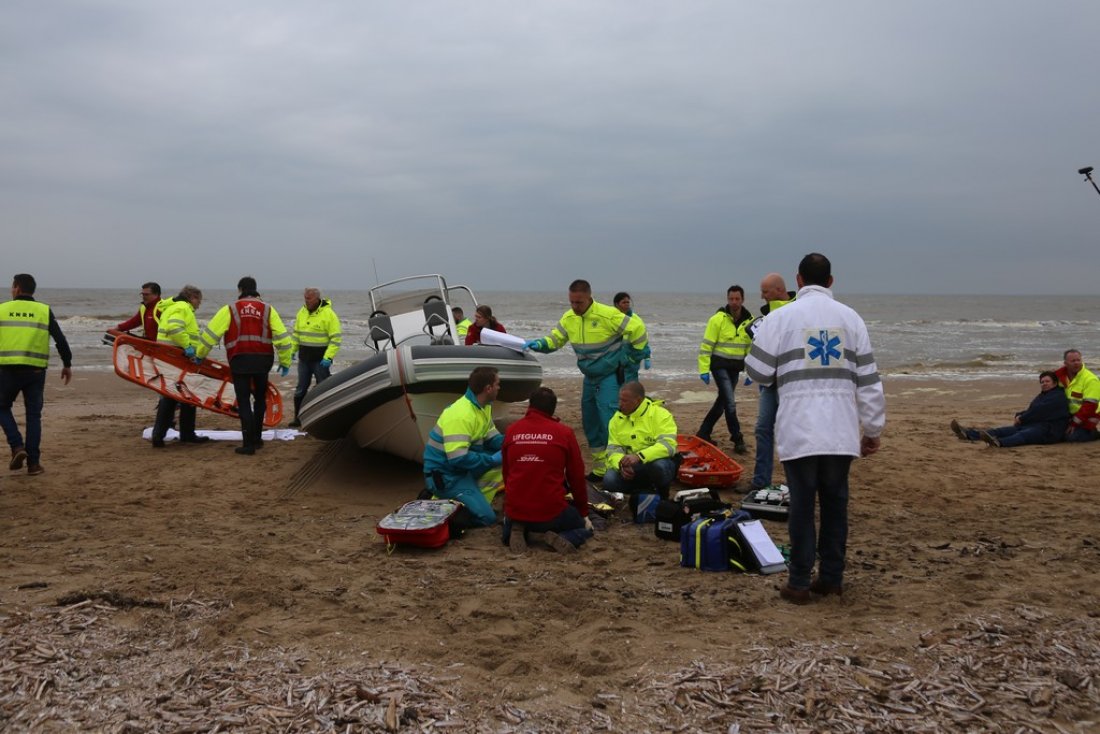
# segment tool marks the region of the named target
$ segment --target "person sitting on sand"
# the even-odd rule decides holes
[[[1076,349],[1067,349],[1063,354],[1064,364],[1055,373],[1067,397],[1072,418],[1065,430],[1065,440],[1072,442],[1082,442],[1095,440],[1100,436],[1096,428],[1100,422],[1100,379],[1084,366],[1081,352]]]
[[[1027,409],[1014,415],[1014,425],[984,430],[962,427],[954,418],[950,423],[950,428],[960,440],[969,441],[981,440],[994,447],[1012,447],[1030,444],[1049,444],[1063,441],[1070,418],[1069,404],[1064,391],[1058,388],[1057,375],[1052,371],[1043,371],[1039,377],[1041,391],[1031,402]]]
[[[628,382],[619,390],[619,409],[611,419],[608,430],[609,438],[603,487],[604,491],[628,494],[651,491],[667,499],[670,485],[676,476],[677,427],[673,416],[660,402],[646,397],[644,386],[639,382]]]
[[[556,551],[570,553],[592,536],[592,525],[588,517],[588,496],[583,457],[574,431],[554,417],[557,401],[555,393],[549,387],[540,387],[530,396],[527,413],[507,429],[502,450],[504,483],[507,488],[504,504],[503,542],[518,554],[524,551],[528,541],[540,539]],[[566,500],[566,493],[573,495],[571,503]]]

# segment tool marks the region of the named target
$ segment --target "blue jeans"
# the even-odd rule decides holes
[[[581,546],[586,540],[592,536],[592,532],[584,528],[584,520],[573,505],[569,505],[557,517],[550,521],[533,523],[524,521],[526,539],[528,533],[555,532],[576,547]],[[513,520],[505,516],[502,528],[502,541],[506,546],[510,545],[510,539],[512,528]]]
[[[10,447],[14,450],[23,447],[27,453],[27,460],[30,465],[40,464],[41,418],[44,402],[44,391],[46,375],[46,368],[40,369],[0,369],[0,422]],[[26,431],[25,441],[20,432],[12,411],[12,406],[21,392],[25,409]]]
[[[761,488],[772,484],[772,479],[774,464],[774,430],[779,402],[777,389],[775,385],[760,388],[759,393],[758,414],[754,432],[756,441],[755,462],[751,486],[755,488]]]
[[[300,406],[314,379],[318,385],[330,376],[330,368],[321,365],[320,359],[315,362],[299,359],[298,364],[298,380],[294,394],[294,417],[297,419]]]
[[[1050,437],[1048,427],[1037,425],[1017,426],[1016,425],[989,429],[985,432],[991,436],[997,438],[1001,446],[1006,448],[1030,444],[1046,444],[1057,443],[1064,439],[1060,436]],[[966,429],[965,433],[970,440],[976,440],[980,438],[978,430],[974,429]]]
[[[743,440],[736,409],[734,392],[739,378],[740,371],[721,368],[712,368],[711,371],[718,394],[714,402],[695,435],[712,442],[712,431],[720,416],[724,414],[726,423],[732,440],[736,443]]]
[[[790,494],[788,529],[790,541],[790,560],[788,586],[797,589],[809,589],[816,554],[820,559],[819,575],[823,583],[842,586],[845,562],[848,522],[847,508],[849,495],[848,474],[853,457],[837,455],[818,455],[783,462]],[[815,533],[815,502],[820,499],[820,533]]]
[[[1087,442],[1095,440],[1100,436],[1096,431],[1089,430],[1081,428],[1075,428],[1072,432],[1067,435],[1065,440],[1068,442]]]
[[[639,467],[632,479],[624,479],[617,469],[608,469],[603,477],[602,485],[603,491],[631,494],[652,490],[666,500],[670,486],[677,473],[677,467],[671,458],[663,458],[643,464]]]

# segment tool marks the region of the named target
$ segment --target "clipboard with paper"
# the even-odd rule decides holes
[[[781,553],[759,520],[752,520],[737,523],[737,529],[759,565],[759,572],[764,575],[786,570],[786,564]]]

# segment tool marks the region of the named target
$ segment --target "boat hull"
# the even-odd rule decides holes
[[[535,357],[499,347],[438,345],[417,345],[388,350],[335,374],[308,392],[298,413],[304,431],[321,440],[338,440],[350,435],[359,446],[421,462],[428,435],[442,411],[466,390],[469,373],[477,366],[494,366],[500,371],[501,385],[498,401],[523,402],[542,382],[542,369]]]

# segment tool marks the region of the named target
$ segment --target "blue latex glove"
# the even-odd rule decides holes
[[[320,361],[320,366],[327,368],[331,367],[332,363],[332,359],[325,358]]]
[[[493,461],[494,465],[498,466],[502,464],[502,451],[498,451],[491,455],[491,460]]]
[[[204,360],[203,358],[200,358],[196,356],[196,357],[191,358],[191,362],[196,365],[200,365]]]
[[[643,363],[644,365],[644,369],[646,370],[650,370],[652,365],[651,359],[649,358],[645,358]]]
[[[193,346],[189,345],[183,351],[184,355],[188,358],[194,358],[196,355],[196,351]]]
[[[282,377],[286,377],[289,373],[289,367],[280,365],[277,369],[277,373]]]
[[[708,373],[702,373],[701,375],[700,373],[700,379],[705,383],[703,384],[709,385],[710,383],[710,374]]]
[[[751,385],[753,381],[750,377],[746,377],[743,384],[746,387]]]
[[[535,349],[536,351],[542,348],[543,344],[541,339],[527,340],[524,345],[524,351],[528,350]]]

